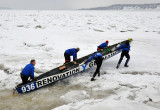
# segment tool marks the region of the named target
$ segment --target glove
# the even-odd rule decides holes
[[[88,60],[84,60],[82,64],[86,64],[86,61]]]
[[[119,50],[117,47],[116,50]]]
[[[75,60],[74,64],[77,64]]]
[[[38,79],[38,77],[36,77],[35,76],[34,81],[37,81]]]
[[[37,81],[39,79],[36,77],[32,78],[31,77],[30,81]]]
[[[84,65],[87,65],[87,62],[85,62]]]

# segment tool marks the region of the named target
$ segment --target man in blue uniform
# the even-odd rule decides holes
[[[102,64],[103,58],[102,54],[99,50],[98,52],[93,54],[85,63],[87,66],[87,63],[91,61],[93,59],[95,59],[95,62],[97,66],[96,70],[92,78],[91,77],[91,81],[92,81],[96,80],[94,79],[97,74],[98,74],[99,77],[100,75],[100,69]]]
[[[73,49],[69,49],[65,51],[64,55],[65,59],[65,63],[67,63],[71,61],[70,56],[74,56],[73,57],[74,64],[76,64],[77,56],[77,52],[81,49],[77,48],[71,48]]]
[[[22,85],[27,84],[29,76],[33,81],[34,79],[34,70],[35,68],[34,67],[36,63],[36,61],[35,60],[31,60],[30,63],[31,64],[26,65],[22,71],[21,74],[22,84],[24,84]]]
[[[107,39],[107,41],[101,44],[97,47],[97,51],[100,50],[98,51],[102,50],[102,52],[104,48],[108,46],[109,41]]]
[[[124,56],[128,59],[126,61],[124,67],[128,67],[128,63],[130,59],[129,50],[130,52],[130,43],[131,39],[130,39],[125,43],[127,44],[124,44],[118,47],[117,50],[123,49],[122,50],[121,57],[120,58],[116,68],[118,69],[122,61]]]

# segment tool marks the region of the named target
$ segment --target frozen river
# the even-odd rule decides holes
[[[5,110],[49,110],[53,109],[58,110],[95,110],[99,109],[116,110],[141,110],[156,110],[160,109],[160,56],[160,12],[158,11],[13,11],[15,10],[5,11],[1,10],[0,13],[0,86],[0,109]],[[90,79],[96,69],[94,68],[90,69],[90,70],[73,77],[64,80],[57,83],[33,92],[24,95],[18,94],[12,95],[12,90],[21,80],[19,74],[24,66],[32,59],[36,59],[37,63],[35,67],[35,75],[37,76],[64,63],[64,51],[69,48],[76,47],[81,47],[77,57],[81,57],[95,51],[98,44],[109,40],[110,45],[127,39],[129,38],[133,38],[133,42],[131,46],[131,59],[129,63],[129,68],[124,68],[123,66],[124,60],[119,70],[115,68],[120,56],[119,54],[103,63],[101,70],[101,77],[98,77],[96,81],[90,83]]]

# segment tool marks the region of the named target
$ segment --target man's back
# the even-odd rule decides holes
[[[34,77],[34,68],[33,64],[30,64],[26,65],[22,72],[22,74],[28,77],[31,76],[33,79]]]
[[[118,48],[118,49],[122,49],[129,52],[130,50],[130,45],[128,44],[123,44],[123,45]]]
[[[97,47],[100,47],[102,49],[108,46],[108,43],[105,42],[101,44]]]
[[[66,53],[70,55],[72,55],[76,53],[76,49],[74,48],[66,50]]]

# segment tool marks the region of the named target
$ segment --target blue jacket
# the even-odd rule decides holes
[[[130,45],[124,44],[120,46],[116,49],[118,50],[122,49],[129,52],[130,50]]]
[[[22,74],[28,77],[32,77],[30,78],[34,79],[34,69],[35,69],[33,65],[34,64],[30,64],[26,65],[22,72]]]
[[[85,63],[86,64],[92,60],[93,58],[96,59],[99,57],[103,58],[101,57],[103,57],[101,52],[96,52],[98,53],[94,53]]]
[[[108,46],[108,43],[105,42],[103,43],[102,44],[98,46],[101,50],[102,49]]]
[[[73,56],[73,61],[76,61],[77,55],[77,50],[75,48],[69,49],[64,52],[71,56]]]

